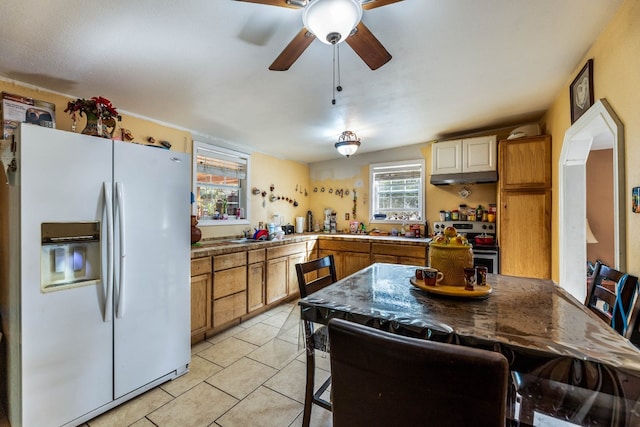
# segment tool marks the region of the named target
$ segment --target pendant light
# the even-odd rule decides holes
[[[362,17],[362,7],[359,0],[312,0],[305,8],[303,14],[303,22],[305,27],[323,43],[334,45],[345,40],[360,21]]]
[[[356,152],[360,145],[360,140],[354,132],[350,131],[344,131],[340,136],[338,142],[335,143],[335,147],[340,154],[345,156],[348,158]]]

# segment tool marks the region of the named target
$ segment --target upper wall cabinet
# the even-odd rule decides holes
[[[548,134],[534,137],[500,141],[500,186],[502,190],[538,189],[545,189],[551,187],[551,138]]]
[[[493,171],[497,171],[496,154],[496,135],[488,136],[440,142],[432,145],[432,175],[453,174]]]

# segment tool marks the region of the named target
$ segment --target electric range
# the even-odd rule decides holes
[[[457,230],[459,234],[465,235],[473,247],[473,252],[474,266],[483,266],[487,267],[489,273],[499,273],[499,248],[497,243],[496,234],[497,227],[495,223],[475,221],[441,221],[433,223],[433,229],[435,233],[443,233],[446,227],[453,226]],[[482,234],[485,234],[493,237],[494,244],[484,244],[480,245],[475,243],[474,238]]]

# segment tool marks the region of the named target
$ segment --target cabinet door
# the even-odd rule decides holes
[[[248,311],[250,312],[265,306],[265,289],[264,285],[265,283],[264,278],[265,262],[258,262],[260,263],[249,264],[247,272],[247,290],[248,292],[247,297]]]
[[[246,306],[247,308],[246,292],[242,291],[219,299],[214,300],[214,313],[213,318],[214,326],[218,327],[236,319],[247,313]]]
[[[241,266],[232,268],[226,270],[216,271],[213,278],[213,295],[214,299],[220,298],[239,292],[246,290],[247,278],[246,274],[247,274],[246,266]]]
[[[498,216],[500,220],[499,226],[501,231],[500,244],[500,274],[550,279],[551,275],[551,195],[550,190],[538,190],[536,191],[505,191],[501,192],[500,212]]]
[[[288,286],[287,292],[289,296],[295,295],[299,295],[299,286],[298,282],[296,269],[295,265],[298,263],[302,263],[306,261],[306,253],[298,253],[300,254],[295,254],[288,257],[288,276],[287,280]]]
[[[462,140],[456,140],[452,141],[445,141],[432,144],[432,164],[431,173],[432,175],[443,174],[458,173],[462,172]]]
[[[497,152],[496,145],[496,135],[473,138],[463,140],[462,149],[462,172],[472,172],[495,171],[497,167],[496,162]]]
[[[549,188],[551,184],[551,136],[539,136],[537,137],[501,141],[499,145],[499,157],[500,179],[499,184],[501,190],[516,190],[528,188]]]
[[[204,334],[212,325],[212,298],[211,273],[207,273],[191,277],[191,329],[192,343],[194,340],[198,341],[204,338]]]
[[[382,254],[376,253],[378,254],[372,254],[371,256],[373,264],[374,263],[386,263],[397,264],[398,262],[398,257],[394,255],[390,255]]]
[[[358,271],[370,265],[371,263],[371,257],[369,253],[351,252],[345,252],[341,254],[342,272],[343,276],[340,277],[345,277]]]
[[[427,259],[426,257],[422,258],[408,257],[398,257],[398,261],[397,262],[398,264],[409,265],[414,265],[426,267],[427,265]]]
[[[270,304],[285,298],[287,295],[287,290],[288,288],[287,283],[288,261],[287,257],[283,257],[272,259],[267,261],[266,266],[266,303]]]

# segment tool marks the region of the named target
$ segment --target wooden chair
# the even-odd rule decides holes
[[[635,328],[640,306],[638,296],[638,278],[616,270],[598,261],[595,266],[592,274],[585,304],[588,308],[618,332],[626,338],[631,338]]]
[[[328,326],[329,332],[332,384],[333,427],[442,425],[453,426],[504,426],[506,419],[506,404],[509,369],[507,359],[500,353],[451,344],[435,342],[401,336],[340,319],[331,319]]]
[[[306,385],[302,427],[309,427],[312,403],[331,411],[332,404],[321,397],[331,383],[331,376],[314,393],[315,373],[315,350],[328,352],[328,344],[327,329],[325,325],[315,330],[313,322],[305,320],[304,325],[306,356]],[[301,299],[337,281],[337,275],[333,254],[303,263],[296,264],[296,269]]]

